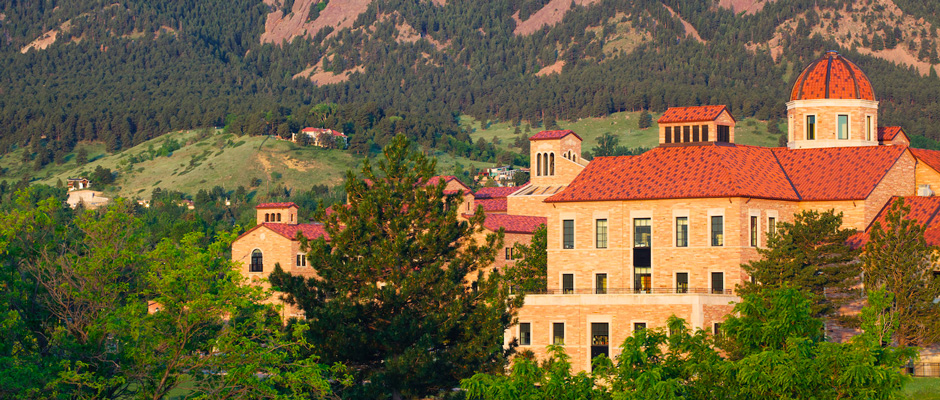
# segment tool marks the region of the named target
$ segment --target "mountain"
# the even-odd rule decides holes
[[[910,0],[722,0],[711,3],[694,0],[322,0],[120,0],[49,1],[0,3],[0,151],[28,148],[21,160],[43,165],[60,161],[80,142],[102,142],[109,151],[129,148],[170,131],[222,125],[250,135],[272,134],[310,123],[314,104],[335,103],[350,110],[361,109],[364,119],[339,128],[371,150],[395,133],[405,132],[425,146],[464,156],[476,142],[457,125],[461,113],[482,120],[531,123],[535,129],[555,122],[643,109],[659,111],[673,105],[728,104],[737,118],[782,119],[789,89],[802,67],[826,50],[838,49],[869,74],[881,105],[881,124],[904,126],[920,146],[936,147],[940,132],[932,128],[940,121],[937,27],[940,23],[938,5]],[[378,128],[369,110],[380,110],[388,125]],[[490,146],[491,160],[509,157]]]

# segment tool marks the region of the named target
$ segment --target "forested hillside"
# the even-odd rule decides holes
[[[4,1],[0,10],[0,153],[28,146],[22,161],[42,165],[59,162],[82,141],[101,141],[112,151],[130,147],[173,130],[225,125],[239,134],[274,134],[297,129],[305,124],[326,125],[340,120],[310,119],[317,103],[339,103],[350,123],[339,126],[362,151],[380,147],[396,132],[405,132],[423,146],[457,152],[475,145],[457,123],[463,113],[480,120],[526,121],[535,127],[626,110],[661,110],[674,105],[728,104],[736,117],[783,118],[789,87],[803,66],[827,49],[838,49],[869,74],[881,105],[881,124],[903,126],[923,146],[934,146],[940,131],[932,128],[940,122],[940,82],[932,65],[938,63],[937,14],[933,5],[907,0],[766,0],[758,13],[738,13],[701,0],[609,0],[574,2],[539,0],[449,0],[445,1],[363,0],[296,1],[284,0],[108,0]],[[273,21],[298,21],[295,31],[281,26],[279,36],[266,31]],[[343,21],[338,31],[329,26],[312,32],[319,18]],[[499,158],[493,150],[487,160]]]

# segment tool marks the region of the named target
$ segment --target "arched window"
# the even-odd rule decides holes
[[[542,175],[544,176],[548,176],[549,166],[549,157],[548,153],[544,153],[543,156]]]
[[[537,165],[535,170],[536,172],[536,176],[541,176],[542,160],[542,155],[541,153],[537,153]]]
[[[554,176],[554,171],[555,173],[554,166],[555,166],[554,153],[551,153],[550,156],[550,168],[549,175]]]
[[[265,222],[270,222],[270,215],[269,213],[265,213]]]
[[[263,272],[263,257],[262,253],[259,249],[255,249],[251,254],[250,267],[249,272]]]
[[[279,222],[281,222],[281,213],[277,213],[276,217],[276,221]]]

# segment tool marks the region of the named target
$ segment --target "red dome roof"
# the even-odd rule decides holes
[[[791,92],[790,100],[831,99],[852,99],[875,100],[874,92],[869,80],[859,67],[834,51],[829,51],[820,58],[809,65],[800,75],[796,81]]]

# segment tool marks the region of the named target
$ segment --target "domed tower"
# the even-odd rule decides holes
[[[849,146],[874,146],[879,144],[877,130],[878,106],[871,83],[858,66],[834,51],[829,51],[803,70],[792,89],[789,102],[786,103],[788,112],[788,148],[844,147]]]

